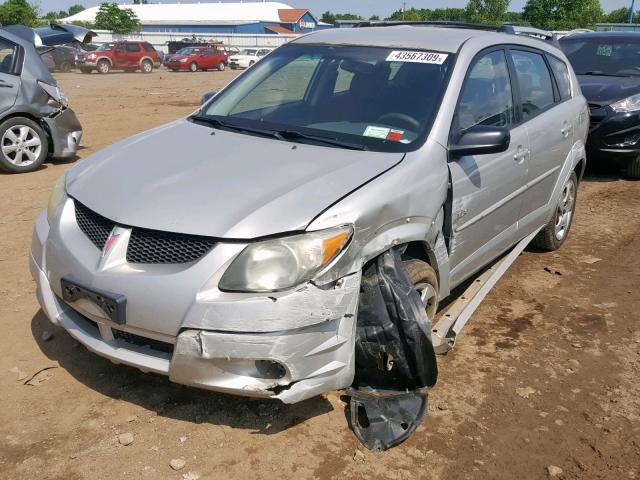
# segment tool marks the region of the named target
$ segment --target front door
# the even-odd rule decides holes
[[[526,128],[522,125],[517,125],[513,91],[505,49],[494,49],[480,53],[471,65],[462,90],[454,119],[451,138],[456,139],[467,130],[477,125],[498,126],[510,128],[510,147],[501,153],[465,156],[450,159],[451,192],[449,244],[452,286],[458,284],[510,247],[517,238],[517,226],[522,203],[522,194],[527,169],[529,142]]]
[[[0,36],[0,114],[10,109],[15,103],[21,84],[21,79],[17,60],[18,46]]]

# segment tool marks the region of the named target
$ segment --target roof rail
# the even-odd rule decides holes
[[[510,34],[523,35],[555,43],[556,38],[552,32],[531,27],[514,25],[509,23],[501,25],[496,25],[476,24],[464,22],[452,21],[366,21],[355,24],[353,28],[374,27],[385,27],[402,25],[432,27],[467,29],[479,30]]]

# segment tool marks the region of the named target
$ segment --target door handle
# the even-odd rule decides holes
[[[0,81],[0,88],[13,88],[13,85],[11,84],[9,84],[3,81]]]
[[[518,146],[516,150],[516,152],[513,157],[515,161],[520,163],[526,159],[530,152],[529,149],[527,149],[522,146]]]
[[[564,122],[562,129],[560,131],[563,137],[567,138],[572,131],[573,127],[569,122]]]

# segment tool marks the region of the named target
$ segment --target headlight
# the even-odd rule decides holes
[[[352,235],[351,227],[345,226],[277,239],[263,241],[247,246],[231,264],[220,280],[219,289],[227,291],[266,292],[290,289],[314,278],[338,256],[347,245]]]
[[[640,110],[640,94],[636,94],[611,104],[611,108],[616,112],[621,113],[626,113],[638,111]]]
[[[186,62],[190,59],[188,58],[183,58],[178,61],[180,62]]]
[[[59,104],[64,107],[68,107],[68,99],[64,93],[59,87],[50,85],[41,81],[38,81],[38,85],[49,95],[49,97]]]
[[[49,223],[50,223],[59,205],[63,203],[66,198],[66,189],[65,185],[66,181],[66,172],[58,178],[54,186],[49,199],[47,210],[47,219]]]
[[[89,54],[86,58],[90,60],[96,59],[97,57],[97,55],[93,53]]]

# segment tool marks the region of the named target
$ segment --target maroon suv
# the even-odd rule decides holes
[[[79,58],[78,62],[78,66],[83,73],[90,73],[94,69],[104,75],[113,69],[118,69],[128,71],[134,71],[138,69],[144,73],[151,73],[154,67],[160,67],[160,59],[158,54],[154,47],[148,42],[136,41],[120,41],[103,44],[95,51],[87,52],[84,58]]]

